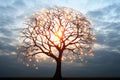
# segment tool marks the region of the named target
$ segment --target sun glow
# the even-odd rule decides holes
[[[71,10],[64,8],[56,8],[52,10],[43,10],[43,11],[39,13],[35,13],[35,14],[27,23],[27,28],[25,28],[22,32],[24,38],[23,41],[23,47],[21,50],[23,49],[23,56],[27,56],[29,60],[29,62],[33,62],[34,61],[38,63],[43,61],[50,60],[47,58],[51,57],[55,59],[58,59],[63,61],[67,61],[67,57],[71,62],[72,63],[77,57],[69,54],[76,54],[76,55],[81,57],[89,55],[92,56],[94,56],[92,50],[91,45],[95,39],[93,33],[89,30],[91,30],[91,25],[89,21],[80,13],[75,11],[76,10],[70,9]],[[61,54],[63,54],[63,51],[65,55],[69,55],[71,57],[58,56]],[[85,61],[81,58],[80,59],[81,61]],[[29,66],[27,63],[26,66]],[[38,69],[36,65],[36,69]],[[19,49],[19,48],[20,47],[16,48]],[[55,60],[52,61],[55,62]]]
[[[64,36],[63,33],[63,28],[61,26],[60,29],[53,35],[55,35],[54,38],[55,41],[60,41],[63,36]]]
[[[51,35],[51,38],[50,38],[55,44],[60,45],[61,43],[61,41],[64,36],[64,29],[61,25],[61,27],[57,26],[59,27],[56,26],[57,29],[54,34],[50,34],[47,32],[46,32],[48,36]],[[49,57],[44,54],[37,54],[35,58],[36,58],[36,62],[40,62],[40,60],[44,60],[44,61],[48,59],[48,58]],[[52,48],[52,52],[56,52],[55,53],[53,53],[57,55],[58,51],[57,53],[56,49]],[[63,57],[62,60],[65,60],[65,57]],[[30,50],[29,54],[32,54]],[[42,39],[45,41],[47,39]],[[29,61],[31,62],[31,58]],[[38,39],[40,39],[39,36]],[[46,47],[48,47],[47,45]],[[54,60],[53,62],[55,62]]]
[[[60,27],[60,28],[56,34],[56,38],[57,37],[60,39],[63,35],[62,31],[62,27]]]

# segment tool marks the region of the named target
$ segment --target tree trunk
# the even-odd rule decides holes
[[[62,80],[61,67],[61,60],[56,60],[56,65],[57,63],[56,70],[56,71],[54,75],[53,80]]]

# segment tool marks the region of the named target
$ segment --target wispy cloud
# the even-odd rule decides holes
[[[120,25],[119,25],[120,23],[119,18],[120,14],[119,16],[119,11],[120,5],[119,7],[118,3],[114,3],[116,4],[112,4],[110,5],[95,11],[89,11],[87,14],[89,15],[93,22],[93,25],[96,31],[97,40],[97,44],[98,43],[101,45],[105,45],[110,48],[107,49],[110,51],[119,51],[120,47],[119,48],[120,41],[119,43],[120,37],[120,33],[119,28],[120,30]]]

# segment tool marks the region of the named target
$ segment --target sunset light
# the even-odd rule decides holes
[[[25,77],[30,78],[34,77],[35,78],[40,78],[40,80],[44,80],[44,78],[48,80],[54,77],[54,80],[59,80],[59,78],[63,77],[63,80],[69,78],[84,78],[91,77],[89,78],[96,77],[94,78],[100,77],[109,78],[113,77],[116,78],[120,77],[120,0],[0,0],[0,77],[3,78],[15,77],[16,79],[20,77],[20,78]],[[80,80],[82,79],[77,79]]]
[[[93,45],[96,38],[92,31],[90,22],[83,14],[76,10],[70,8],[62,7],[57,7],[53,8],[47,9],[42,9],[41,12],[38,12],[33,15],[27,22],[26,20],[26,27],[22,32],[23,42],[23,46],[21,46],[21,53],[30,60],[27,61],[31,62],[34,61],[38,63],[42,61],[43,60],[48,60],[48,58],[50,58],[54,59],[57,65],[56,70],[56,74],[55,72],[54,78],[59,79],[57,78],[62,78],[61,75],[61,62],[66,60],[68,58],[71,64],[76,58],[80,58],[76,56],[78,56],[83,57],[89,55],[89,56],[93,56],[93,50],[92,45]],[[84,61],[82,57],[80,60],[83,61]],[[26,66],[29,66],[28,62]],[[69,56],[64,56],[67,55]],[[37,67],[36,69],[38,69]],[[70,56],[72,57],[69,57]]]

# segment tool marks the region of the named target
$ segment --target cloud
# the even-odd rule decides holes
[[[16,50],[16,46],[11,45],[11,43],[13,40],[8,38],[0,37],[0,45],[3,45],[1,46],[0,47],[0,55],[11,55],[12,52],[18,52]],[[14,41],[15,41],[15,40],[14,39]]]
[[[14,23],[14,18],[10,16],[4,15],[2,16],[1,14],[0,19],[1,19],[0,22],[0,27],[5,27]]]
[[[23,22],[23,18],[22,17],[21,19],[22,15],[26,14],[23,12],[28,9],[25,2],[23,1],[25,0],[19,0],[21,1],[15,0],[10,0],[12,1],[6,0],[7,1],[0,0],[0,5],[1,3],[0,8],[0,46],[1,44],[0,49],[0,55],[8,54],[11,55],[9,54],[14,54],[18,51],[16,51],[16,47],[19,43],[17,40],[17,38],[20,32],[18,30],[14,30],[17,28],[17,29],[23,25],[19,25],[24,23],[21,22]],[[2,3],[4,4],[1,4]]]
[[[103,45],[98,44],[94,44],[94,50],[101,50],[109,48],[110,47],[103,44]]]
[[[118,49],[115,51],[119,51],[120,48],[119,43],[120,45],[119,39],[120,41],[120,30],[119,32],[120,27],[120,23],[119,19],[120,21],[119,17],[120,17],[119,13],[120,11],[118,9],[120,8],[120,4],[119,6],[116,2],[116,4],[113,4],[108,6],[95,11],[91,11],[87,13],[92,20],[93,21],[93,25],[96,31],[97,43],[99,43],[101,45],[105,45],[109,47],[108,49],[111,50],[109,51],[116,49],[114,48]]]
[[[18,1],[20,0],[15,0],[12,5],[18,9],[19,9],[27,7],[24,1],[25,0],[22,0]]]
[[[14,36],[13,31],[5,28],[0,28],[0,46],[1,44],[0,49],[0,55],[11,55],[11,52],[13,55],[13,52],[18,52],[16,50],[16,46],[15,42],[17,42]]]
[[[4,34],[3,35],[8,37],[12,35],[12,32],[9,30],[4,28],[0,28],[0,34]]]
[[[107,6],[103,8],[93,11],[89,11],[87,14],[91,19],[93,23],[93,26],[95,29],[97,40],[97,45],[96,43],[94,47],[95,49],[95,56],[92,58],[87,58],[88,62],[87,67],[88,65],[90,70],[90,67],[93,71],[93,74],[92,71],[90,75],[92,76],[95,75],[93,76],[106,77],[111,77],[109,76],[115,77],[117,76],[118,77],[120,73],[116,70],[119,70],[120,68],[118,67],[120,67],[119,63],[120,57],[120,45],[119,47],[120,41],[119,42],[120,38],[120,30],[119,32],[120,26],[120,17],[119,13],[120,11],[118,10],[120,7],[120,5],[116,4],[112,4],[112,5]],[[93,67],[94,65],[94,70],[92,69]],[[113,75],[114,74],[116,75]]]

